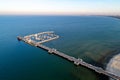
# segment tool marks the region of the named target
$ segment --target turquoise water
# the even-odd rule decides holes
[[[20,35],[23,36],[34,33],[45,31],[54,31],[61,37],[58,39],[44,44],[50,47],[53,47],[69,55],[73,56],[77,58],[78,57],[84,59],[86,62],[91,63],[94,65],[104,67],[102,66],[106,65],[105,60],[106,57],[116,51],[119,50],[120,46],[120,20],[115,18],[99,16],[0,16],[0,47],[0,80],[106,80],[106,77],[102,75],[98,75],[98,74],[92,71],[81,66],[79,67],[74,66],[73,64],[65,60],[53,55],[49,55],[46,51],[43,50],[29,45],[22,42],[18,42],[16,38],[16,36]]]

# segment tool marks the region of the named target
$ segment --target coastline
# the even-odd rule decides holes
[[[115,50],[111,52],[105,57],[103,63],[104,61],[103,66],[103,68],[106,69],[107,68],[107,64],[111,61],[110,60],[114,58],[114,56],[118,55],[120,52],[120,50],[118,49],[116,50]]]
[[[120,16],[107,16],[109,17],[116,18],[116,19],[120,19]]]
[[[113,57],[106,66],[106,70],[112,72],[112,73],[118,75],[116,76],[120,76],[120,66],[119,68],[120,64],[120,61],[119,63],[120,59],[120,53],[116,54],[118,55],[113,56]],[[111,78],[110,80],[112,80]]]

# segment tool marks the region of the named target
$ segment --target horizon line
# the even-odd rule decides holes
[[[50,14],[42,13],[44,14],[34,13],[22,13],[24,14],[18,13],[0,13],[0,15],[23,15],[28,16],[26,15],[30,16],[29,15],[37,16],[41,15],[39,16],[120,16],[120,15],[116,14],[65,14],[67,13],[63,14],[65,13],[60,14],[48,13]]]
[[[38,12],[34,11],[36,12],[32,11],[27,12],[25,11],[0,11],[0,15],[79,15],[77,16],[82,15],[119,15],[120,17],[120,14],[117,12],[98,12],[100,11],[96,12],[90,12],[92,11],[88,12],[75,12],[69,11],[70,12],[57,11],[53,11],[55,12],[51,11],[53,12],[45,11],[46,12],[39,11],[41,12],[37,11]]]
[[[46,12],[39,12],[41,13],[34,12],[28,13],[20,12],[16,12],[8,13],[10,12],[6,13],[8,12],[3,13],[5,12],[0,12],[0,15],[69,15],[67,16],[71,15],[70,16],[74,15],[75,16],[79,16],[83,15],[84,16],[94,15],[98,15],[105,16],[103,15],[107,16],[105,15],[113,16],[111,15],[116,16],[120,16],[120,14],[116,13],[96,13],[92,12],[88,13],[79,13],[69,12],[65,13],[61,12],[62,13],[54,12],[50,13]]]

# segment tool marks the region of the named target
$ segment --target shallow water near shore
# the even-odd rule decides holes
[[[63,59],[58,57],[59,56],[50,55],[45,51],[41,49],[31,46],[22,42],[17,41],[16,36],[21,35],[19,36],[24,36],[26,35],[44,31],[53,31],[60,36],[60,38],[56,40],[54,40],[44,44],[45,45],[55,48],[66,54],[73,56],[77,58],[81,58],[87,62],[97,66],[103,67],[108,63],[105,63],[106,57],[117,51],[120,47],[120,20],[111,17],[97,16],[0,16],[0,28],[1,26],[0,33],[0,45],[1,43],[0,50],[0,80],[74,80],[105,80],[109,79],[106,76],[100,75],[92,71],[81,66],[79,67],[74,66],[73,63],[71,63]]]

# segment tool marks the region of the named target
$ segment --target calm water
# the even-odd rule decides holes
[[[26,44],[22,42],[18,42],[16,38],[17,35],[26,36],[24,35],[45,31],[54,31],[61,37],[58,39],[44,44],[48,46],[56,48],[61,51],[67,54],[75,57],[79,57],[83,59],[87,62],[97,66],[102,66],[106,65],[105,61],[105,57],[112,53],[116,51],[120,48],[120,20],[118,19],[113,18],[109,17],[87,16],[0,16],[0,69],[0,80],[106,80],[106,77],[102,75],[99,75],[90,70],[83,67],[82,66],[78,67],[75,66],[71,63],[65,60],[53,55],[49,55],[48,53],[41,49],[36,48],[32,46]]]

